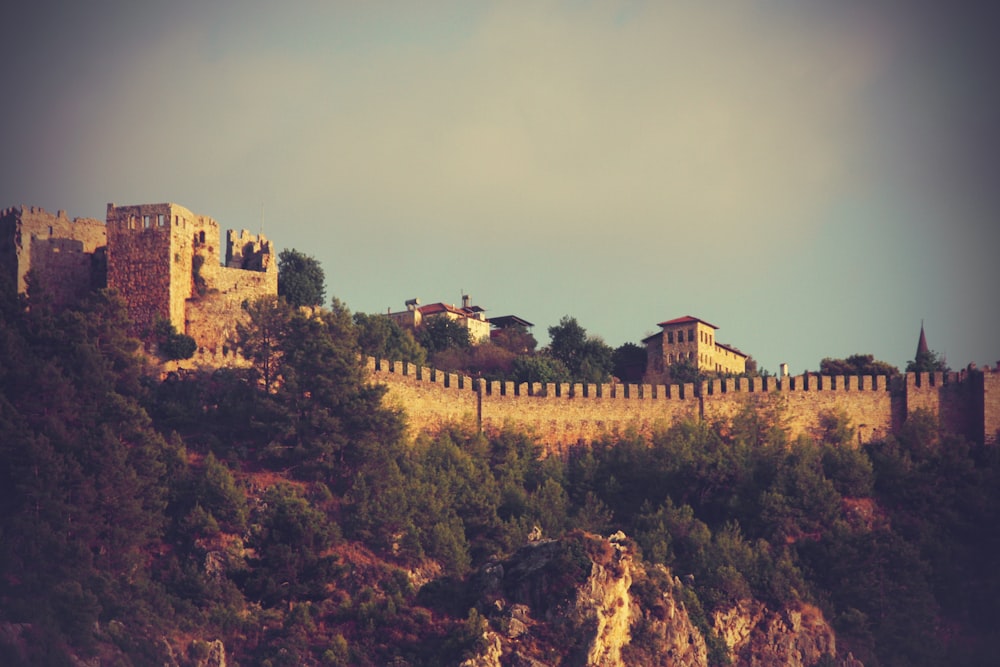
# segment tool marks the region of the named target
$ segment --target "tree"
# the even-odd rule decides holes
[[[294,249],[285,249],[278,256],[278,295],[285,298],[294,307],[308,306],[321,306],[325,296],[325,274],[318,261],[311,257]]]
[[[355,313],[352,318],[357,333],[358,343],[363,354],[388,360],[408,362],[420,366],[426,363],[427,352],[417,341],[410,330],[403,328],[387,316],[382,314]]]
[[[515,358],[512,363],[511,373],[513,381],[517,383],[561,383],[570,381],[570,374],[568,369],[561,361],[545,354],[522,355]]]
[[[612,356],[613,364],[613,374],[624,382],[641,382],[646,367],[647,357],[646,349],[634,343],[627,342],[615,349]]]
[[[158,352],[164,360],[179,360],[192,358],[197,348],[197,344],[193,337],[178,332],[172,323],[162,318],[156,324],[154,328],[156,336]]]
[[[907,373],[932,372],[949,372],[949,368],[943,356],[932,350],[918,350],[914,359],[908,362],[905,370]]]
[[[897,368],[886,362],[875,360],[872,354],[855,354],[843,359],[824,358],[820,365],[820,374],[827,376],[896,376],[899,372]]]
[[[417,341],[432,355],[449,348],[455,347],[464,349],[470,347],[472,343],[469,330],[457,321],[441,316],[426,319],[416,334]]]
[[[235,342],[242,355],[253,364],[254,370],[266,394],[270,394],[280,371],[280,366],[283,353],[280,344],[287,332],[292,313],[288,303],[284,299],[272,297],[260,298],[252,302],[243,303],[243,308],[248,316],[248,322],[237,322],[237,337]]]
[[[533,353],[538,343],[533,335],[523,326],[513,326],[494,331],[492,337],[492,342],[496,345],[506,349],[517,355],[528,354]]]
[[[550,339],[549,354],[566,365],[570,372],[573,380],[581,382],[598,383],[605,382],[609,377],[613,367],[613,349],[597,336],[587,336],[586,330],[573,317],[563,316],[558,325],[548,328]]]

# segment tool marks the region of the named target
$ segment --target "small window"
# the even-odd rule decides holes
[[[128,218],[128,228],[131,229],[135,229],[136,224],[135,217],[130,215]]]
[[[677,333],[677,342],[680,343],[684,342],[684,334],[683,330],[679,330]]]
[[[674,340],[674,335],[672,331],[667,333],[667,337],[668,337],[667,341],[669,344],[673,344]]]
[[[151,217],[148,215],[144,215],[143,218],[143,228],[148,230],[151,226]]]
[[[203,244],[205,243],[205,232],[200,230],[199,235],[199,242]]]
[[[688,341],[693,342],[695,338],[694,335],[694,329],[692,328],[688,330]]]
[[[157,219],[157,223],[159,227],[164,227],[165,225],[165,218],[164,214],[158,214]]]
[[[48,229],[48,233],[50,237],[53,236],[54,232],[53,226],[49,226]]]

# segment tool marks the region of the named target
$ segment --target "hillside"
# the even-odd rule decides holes
[[[1000,462],[997,451],[937,430],[935,421],[917,410],[896,434],[858,448],[850,420],[831,412],[819,437],[790,440],[775,414],[750,409],[716,422],[680,420],[647,437],[629,433],[571,449],[564,458],[542,456],[539,444],[523,433],[507,429],[487,438],[457,423],[409,439],[401,413],[383,404],[384,388],[366,383],[352,319],[343,307],[310,315],[276,306],[260,310],[251,324],[259,344],[248,368],[171,374],[163,381],[137,354],[120,301],[101,291],[72,311],[52,312],[9,299],[0,305],[0,660],[3,664],[330,665],[655,665],[660,664],[983,665],[991,662],[1000,608],[1000,576],[993,565],[1000,542]]]

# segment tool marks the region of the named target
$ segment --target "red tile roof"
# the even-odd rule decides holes
[[[719,327],[698,318],[689,315],[659,323],[658,326],[663,327],[671,325],[697,323],[695,322],[700,322],[717,330]]]

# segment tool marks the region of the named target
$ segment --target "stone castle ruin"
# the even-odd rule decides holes
[[[272,244],[261,234],[227,231],[225,261],[221,261],[219,225],[215,220],[172,203],[120,206],[110,203],[107,208],[106,222],[85,218],[68,219],[62,210],[54,215],[38,207],[15,207],[0,211],[0,273],[6,274],[19,293],[30,292],[60,307],[81,298],[88,290],[107,286],[116,290],[126,303],[134,327],[130,333],[150,344],[156,323],[164,321],[195,339],[201,357],[220,360],[230,353],[225,347],[242,315],[242,302],[277,293],[277,261]]]
[[[821,435],[825,415],[836,413],[848,416],[861,443],[895,432],[917,408],[936,415],[941,428],[980,442],[995,442],[1000,428],[1000,366],[949,374],[908,374],[900,378],[800,376],[714,380],[696,385],[657,384],[660,367],[682,357],[697,362],[699,368],[737,370],[745,355],[714,340],[714,326],[692,317],[661,323],[664,331],[646,340],[650,361],[647,384],[522,384],[490,382],[387,360],[368,359],[369,378],[388,387],[388,401],[406,413],[411,432],[434,431],[451,422],[467,422],[490,434],[511,426],[531,430],[549,453],[560,454],[578,443],[629,431],[647,436],[679,419],[726,420],[748,407],[780,418],[790,434]],[[21,206],[0,211],[0,282],[56,305],[70,305],[94,288],[113,287],[123,297],[133,324],[132,333],[152,349],[154,326],[164,320],[196,340],[199,362],[217,366],[236,361],[226,346],[244,315],[243,302],[277,293],[278,276],[275,249],[263,235],[227,231],[225,261],[221,258],[219,223],[171,203],[122,206],[108,204],[106,221],[48,213],[41,208]]]

